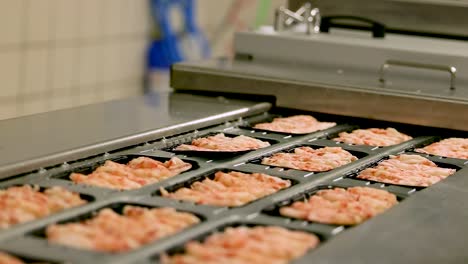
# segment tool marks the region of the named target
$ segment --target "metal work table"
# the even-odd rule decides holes
[[[147,96],[114,101],[40,114],[19,118],[0,121],[0,179],[35,169],[89,156],[148,141],[216,124],[242,116],[264,112],[272,106],[268,103],[263,103],[199,96],[177,93],[158,93]]]

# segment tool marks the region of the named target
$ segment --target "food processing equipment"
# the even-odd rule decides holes
[[[318,20],[327,20],[327,15],[308,5],[297,11],[278,9],[276,24],[256,31],[236,33],[234,60],[218,59],[177,64],[172,67],[171,84],[176,91],[172,93],[162,93],[4,121],[0,122],[2,160],[0,164],[0,188],[24,184],[36,184],[43,188],[58,185],[79,193],[88,200],[88,204],[0,231],[0,249],[25,260],[54,262],[89,263],[156,263],[162,253],[172,254],[183,251],[182,245],[191,240],[201,240],[210,234],[230,226],[276,225],[317,234],[322,244],[301,258],[296,263],[465,263],[468,259],[466,248],[468,205],[464,202],[468,197],[468,160],[421,154],[441,167],[457,169],[456,174],[428,188],[417,188],[372,182],[356,179],[356,173],[390,156],[405,153],[415,154],[414,149],[448,137],[468,137],[468,52],[466,41],[384,33],[383,38],[378,24],[370,23],[376,34],[339,29],[317,34]],[[48,243],[44,235],[45,227],[53,223],[63,223],[86,219],[102,208],[111,208],[119,213],[125,204],[153,207],[167,206],[196,214],[203,222],[179,233],[126,253],[110,254],[75,249]],[[309,197],[322,188],[365,186],[386,190],[397,195],[400,204],[373,219],[355,227],[327,225],[285,218],[277,214],[277,207]],[[244,172],[260,172],[290,180],[292,187],[240,207],[215,207],[171,200],[161,196],[160,187],[173,190],[211,176],[216,170],[232,170]],[[121,161],[136,156],[145,156],[164,161],[175,155],[194,165],[190,171],[163,181],[130,191],[120,191],[75,184],[68,179],[69,173],[90,170],[107,160]],[[315,173],[259,165],[259,159],[280,151],[286,151],[298,146],[339,146],[359,157],[357,161],[327,172]],[[215,133],[249,136],[270,142],[270,147],[249,152],[229,155],[183,155],[172,151],[175,146]],[[412,136],[412,140],[390,147],[373,147],[339,143],[330,140],[340,132],[369,127],[393,127]],[[309,113],[320,120],[336,122],[337,126],[310,134],[298,135],[270,132],[254,129],[254,124],[271,120],[275,117]]]

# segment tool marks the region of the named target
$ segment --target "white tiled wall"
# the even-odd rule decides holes
[[[142,83],[144,72],[144,61],[150,33],[149,0],[0,0],[0,120],[13,117],[110,100],[142,93]],[[197,21],[210,41],[216,40],[212,47],[214,56],[232,55],[232,32],[240,30],[246,30],[253,27],[259,0],[197,0]],[[243,2],[235,25],[220,26],[235,2]],[[274,8],[285,4],[286,0],[272,0],[266,23],[271,23]]]
[[[0,0],[0,119],[53,110],[119,98],[142,93],[142,81],[144,73],[144,57],[150,29],[148,0]]]

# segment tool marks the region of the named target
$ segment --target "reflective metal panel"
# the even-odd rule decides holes
[[[177,89],[182,90],[189,89],[194,90],[273,95],[277,97],[277,106],[336,114],[376,119],[422,125],[463,130],[468,131],[468,102],[465,98],[466,90],[455,91],[451,92],[447,88],[447,95],[437,91],[437,83],[426,81],[426,93],[422,94],[416,90],[400,89],[391,90],[378,88],[378,80],[373,80],[375,86],[369,85],[369,75],[352,74],[341,78],[334,78],[334,73],[322,74],[328,69],[322,68],[317,68],[307,71],[291,64],[283,67],[274,64],[266,65],[260,65],[253,63],[236,61],[232,62],[209,61],[201,63],[188,63],[178,64],[173,67],[172,86]],[[454,96],[454,93],[460,93],[464,96]],[[424,80],[411,80],[415,82],[424,82]],[[350,82],[351,77],[355,82]]]
[[[263,112],[272,106],[268,103],[260,103],[237,100],[232,100],[178,93],[158,93],[147,96],[108,102],[24,117],[0,121],[0,178],[28,171],[43,166],[47,166],[124,147],[135,144],[215,124],[242,116]]]

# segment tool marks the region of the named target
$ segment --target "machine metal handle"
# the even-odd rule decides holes
[[[332,16],[326,16],[322,17],[320,28],[320,32],[329,32],[330,28],[334,27],[343,28],[357,29],[366,30],[370,30],[374,38],[384,38],[385,36],[386,29],[385,25],[374,20],[368,18],[356,16],[346,15],[334,15]],[[337,23],[336,20],[355,21],[365,23],[370,25],[370,27],[362,26],[357,26],[344,23]]]
[[[383,83],[385,83],[385,74],[387,70],[388,69],[389,69],[391,65],[396,66],[409,67],[423,69],[436,70],[449,72],[450,76],[450,89],[455,89],[456,74],[457,70],[454,66],[441,65],[431,64],[420,63],[407,61],[395,60],[387,60],[381,65],[380,70],[380,76],[379,81]]]

